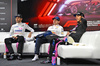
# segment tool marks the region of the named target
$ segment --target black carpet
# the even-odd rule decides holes
[[[46,57],[44,56],[40,56],[40,59],[34,62],[31,61],[34,56],[32,55],[25,55],[23,56],[23,60],[17,60],[9,61],[5,59],[4,60],[1,54],[0,56],[0,66],[52,66],[52,64],[51,63],[47,64],[43,64],[39,63],[43,60],[46,60]],[[59,66],[100,66],[100,60],[92,59],[62,59],[61,57],[61,65]],[[57,66],[56,64],[55,66]]]

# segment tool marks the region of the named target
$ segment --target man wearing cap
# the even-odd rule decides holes
[[[11,29],[10,30],[10,37],[5,39],[5,43],[7,48],[8,48],[10,55],[7,59],[8,60],[14,60],[15,58],[14,50],[13,49],[11,45],[13,44],[11,43],[16,43],[16,42],[20,43],[18,44],[17,53],[17,58],[18,60],[22,60],[22,56],[21,58],[22,55],[24,43],[25,42],[24,37],[25,29],[29,29],[27,30],[31,31],[28,36],[30,38],[31,38],[31,34],[35,31],[33,29],[26,24],[24,23],[22,23],[22,19],[23,19],[21,14],[19,14],[16,16],[15,17],[16,24],[12,25]]]
[[[54,17],[53,19],[52,17],[53,23],[53,25],[49,27],[48,27],[47,31],[50,31],[54,34],[58,35],[58,36],[62,34],[64,30],[63,31],[63,27],[59,25],[60,21],[60,18],[58,17]],[[35,55],[33,59],[31,60],[34,61],[35,61],[39,59],[38,57],[39,55],[39,51],[41,44],[46,43],[48,43],[48,40],[45,38],[38,38],[36,39],[35,50]]]
[[[74,42],[79,42],[80,39],[84,32],[86,31],[86,28],[87,28],[87,21],[84,19],[85,16],[84,15],[82,12],[79,12],[75,14],[73,16],[76,17],[76,20],[77,20],[77,25],[73,29],[67,32],[67,36],[70,36],[72,38],[71,41],[69,41],[69,43],[73,43],[73,40]],[[72,42],[71,41],[72,41]]]
[[[62,44],[66,44],[67,42],[67,45],[72,45],[73,42],[79,42],[80,39],[83,34],[86,30],[87,26],[87,22],[84,18],[83,20],[84,14],[81,12],[79,12],[76,14],[73,15],[75,16],[77,21],[77,25],[71,30],[67,32],[66,37],[65,36],[63,40],[58,40],[60,39],[55,40],[55,44],[54,45],[56,46],[57,43],[60,43],[58,45]],[[50,57],[46,60],[41,62],[42,64],[51,63],[52,58],[52,54],[55,49],[55,48],[54,46],[53,48],[50,42],[50,49],[48,57]]]

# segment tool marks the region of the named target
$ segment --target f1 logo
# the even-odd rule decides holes
[[[68,27],[73,25],[77,25],[77,21],[75,20],[71,20],[67,21],[63,27]]]

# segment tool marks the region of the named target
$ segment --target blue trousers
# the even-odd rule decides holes
[[[40,50],[40,46],[44,43],[48,43],[48,40],[47,39],[43,37],[44,38],[36,38],[35,50],[35,54],[39,55]]]

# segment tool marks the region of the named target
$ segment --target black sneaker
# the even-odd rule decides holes
[[[16,55],[12,54],[6,59],[9,60],[15,60],[15,56]]]
[[[22,60],[22,57],[21,56],[23,55],[19,54],[18,54],[17,58],[18,60]]]
[[[44,60],[46,61],[42,61],[39,63],[44,64],[51,63],[51,61],[49,60]]]

